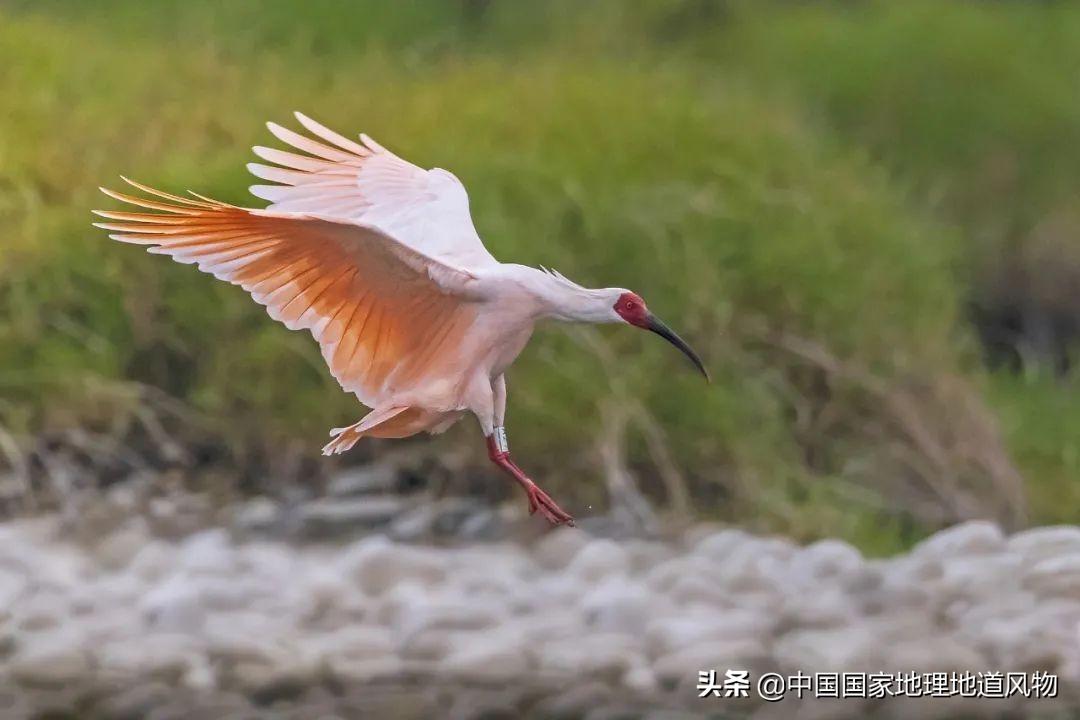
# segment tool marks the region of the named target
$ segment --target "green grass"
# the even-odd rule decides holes
[[[980,235],[1069,201],[1077,127],[1068,81],[1035,73],[1071,50],[1023,39],[1035,57],[1001,60],[1018,18],[1075,38],[1076,13],[955,8],[934,17],[944,28],[920,35],[920,18],[871,6],[862,15],[836,7],[755,12],[740,4],[700,22],[703,4],[649,1],[632,12],[618,3],[494,5],[479,24],[450,2],[366,3],[347,13],[337,3],[197,2],[87,4],[41,0],[0,9],[0,93],[11,100],[0,116],[0,348],[0,421],[22,433],[112,421],[130,399],[133,383],[156,386],[193,407],[236,449],[297,439],[314,454],[330,427],[353,421],[364,411],[330,379],[310,338],[275,325],[238,289],[106,238],[89,226],[91,208],[110,204],[95,189],[125,174],[166,189],[189,189],[247,204],[249,146],[273,141],[262,123],[300,109],[347,134],[363,130],[420,165],[449,167],[467,184],[479,232],[499,259],[552,266],[586,284],[631,286],[700,350],[715,379],[707,388],[670,347],[626,328],[541,332],[510,374],[510,430],[523,463],[576,503],[603,502],[595,449],[605,412],[639,402],[657,422],[702,514],[805,537],[839,535],[883,553],[958,515],[938,495],[993,495],[986,468],[964,456],[957,438],[977,437],[986,456],[1001,451],[993,426],[997,421],[1027,479],[1033,521],[1076,521],[1076,514],[1054,498],[1075,474],[1079,421],[1055,380],[984,377],[962,310],[974,282]],[[1016,101],[980,92],[983,135],[965,133],[970,105],[955,94],[997,63],[1008,66],[1004,82]],[[1006,144],[1021,162],[1022,199],[980,184],[987,159]],[[946,452],[944,465],[932,464],[889,400],[897,397]],[[658,491],[655,458],[632,425],[628,460],[650,492]],[[437,442],[482,447],[470,421]],[[782,348],[781,335],[825,351],[826,360]],[[964,490],[936,488],[939,470]],[[984,422],[983,395],[999,414]],[[959,48],[944,46],[960,28]]]

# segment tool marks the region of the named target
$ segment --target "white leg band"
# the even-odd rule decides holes
[[[494,428],[493,434],[496,450],[499,452],[505,453],[509,451],[509,448],[507,436],[504,426],[499,426]]]

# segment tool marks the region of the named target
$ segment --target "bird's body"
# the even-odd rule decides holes
[[[687,345],[648,312],[639,297],[622,288],[586,289],[556,273],[498,261],[486,250],[472,223],[466,190],[456,177],[442,169],[424,170],[394,155],[363,134],[358,144],[297,113],[298,119],[319,141],[270,123],[272,133],[304,154],[257,147],[255,153],[278,166],[248,165],[254,175],[279,184],[252,186],[252,193],[272,203],[265,209],[240,208],[200,196],[180,197],[127,181],[155,198],[138,198],[102,189],[110,196],[159,213],[96,211],[111,221],[97,224],[121,241],[152,246],[149,252],[166,254],[241,287],[288,328],[310,330],[338,383],[373,410],[353,425],[333,431],[325,454],[344,452],[363,436],[398,438],[424,431],[441,432],[468,413],[475,415],[487,440],[490,458],[513,475],[529,494],[531,510],[539,509],[553,522],[572,521],[511,462],[503,428],[506,397],[505,373],[527,344],[538,321],[623,322],[653,330],[676,344],[704,370]]]

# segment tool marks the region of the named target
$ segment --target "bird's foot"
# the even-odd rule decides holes
[[[524,488],[528,497],[530,515],[534,514],[539,510],[544,517],[551,523],[557,526],[563,524],[573,527],[575,525],[574,518],[559,507],[554,500],[535,484],[530,481]]]

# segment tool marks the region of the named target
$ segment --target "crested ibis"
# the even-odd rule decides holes
[[[356,423],[333,431],[323,454],[344,453],[362,437],[401,438],[423,431],[440,433],[467,413],[474,414],[486,439],[489,458],[525,489],[531,514],[538,511],[554,525],[574,521],[512,461],[504,425],[507,387],[504,373],[526,345],[538,320],[626,324],[656,333],[677,347],[708,378],[703,362],[689,345],[649,310],[640,296],[623,288],[588,289],[555,272],[499,262],[485,248],[472,222],[466,189],[454,175],[440,168],[425,170],[397,156],[362,133],[354,142],[300,113],[295,116],[310,136],[268,122],[269,130],[292,150],[254,147],[255,154],[270,164],[249,163],[250,173],[270,183],[251,186],[252,194],[271,203],[263,209],[242,208],[192,193],[190,198],[173,195],[123,178],[146,196],[134,196],[101,188],[110,197],[152,212],[94,211],[108,221],[98,223],[114,240],[142,245],[243,288],[277,320],[294,330],[310,330],[337,382],[372,410]]]

